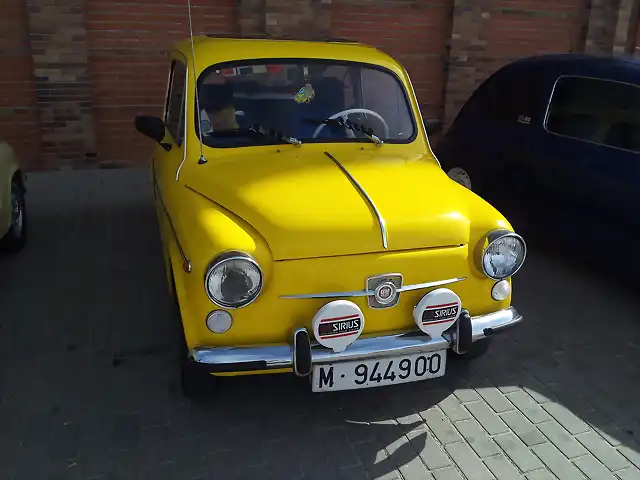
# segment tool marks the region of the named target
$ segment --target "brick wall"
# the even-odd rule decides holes
[[[640,56],[640,11],[637,16],[636,25],[636,29],[634,39],[635,39],[633,52],[636,56]]]
[[[0,59],[12,67],[0,70],[0,137],[10,140],[29,169],[43,168],[113,166],[145,163],[151,144],[135,131],[132,120],[137,113],[160,113],[166,84],[167,70],[166,50],[173,42],[188,35],[186,0],[129,0],[120,3],[109,0],[0,0]],[[510,60],[527,55],[552,52],[587,51],[640,54],[637,0],[193,0],[194,33],[262,33],[303,37],[318,33],[370,43],[398,59],[409,70],[424,116],[444,119],[448,125],[464,102],[481,81]]]
[[[430,117],[441,117],[444,101],[445,71],[444,66],[447,55],[447,45],[451,32],[453,0],[334,0],[331,9],[331,35],[335,37],[348,38],[372,45],[389,54],[403,64],[410,76],[424,115]]]
[[[2,0],[2,6],[0,12],[0,60],[3,66],[0,70],[0,138],[10,142],[21,158],[30,165],[36,165],[40,163],[40,142],[41,132],[39,123],[30,47],[26,5],[24,0]]]
[[[133,127],[133,118],[140,113],[160,115],[166,89],[168,68],[166,53],[168,47],[187,36],[189,31],[186,1],[176,1],[138,0],[126,3],[117,3],[110,0],[86,0],[86,17],[89,51],[89,69],[93,93],[93,109],[99,162],[104,166],[144,162],[149,152],[149,141],[140,135]],[[240,33],[235,0],[192,0],[192,12],[194,33]]]
[[[450,124],[463,104],[476,87],[492,73],[505,64],[520,57],[547,53],[577,51],[584,50],[584,33],[588,12],[586,0],[456,0],[451,45],[446,93],[445,124]]]

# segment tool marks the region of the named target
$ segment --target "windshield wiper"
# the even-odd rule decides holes
[[[378,146],[384,145],[384,141],[377,136],[374,131],[371,127],[366,127],[362,124],[350,121],[347,117],[347,119],[338,118],[330,119],[331,118],[322,120],[306,119],[306,120],[315,124],[337,125],[338,126],[344,127],[354,132],[359,132],[364,134],[368,139],[372,141]]]
[[[289,136],[285,135],[280,131],[272,128],[266,128],[256,124],[251,126],[248,130],[253,133],[260,134],[264,136],[268,136],[278,139],[276,140],[284,141],[293,145],[297,146],[301,146],[302,142],[294,137]]]
[[[288,137],[281,132],[270,128],[268,129],[259,125],[253,125],[247,128],[239,128],[216,131],[213,131],[205,135],[212,137],[219,137],[245,135],[249,134],[249,135],[263,139],[266,137],[270,137],[275,138],[280,141],[284,141],[299,147],[303,142],[293,137]]]

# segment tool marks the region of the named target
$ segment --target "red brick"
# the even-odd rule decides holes
[[[39,162],[40,154],[40,134],[35,95],[35,86],[32,75],[32,64],[28,41],[28,27],[26,7],[23,0],[2,0],[2,4],[0,16],[0,61],[4,67],[0,71],[0,132],[0,136],[11,144],[26,169],[32,168]]]
[[[415,88],[419,103],[427,106],[430,115],[439,116],[444,105],[444,78],[443,61],[447,54],[446,45],[450,35],[453,0],[446,0],[415,3],[399,2],[386,2],[381,6],[370,2],[365,5],[355,5],[344,0],[333,0],[331,11],[331,36],[341,37],[369,44],[391,55],[407,69]]]
[[[133,164],[144,164],[150,151],[150,142],[139,134],[133,127],[133,118],[137,113],[160,114],[164,99],[169,64],[165,54],[178,41],[188,36],[187,2],[164,2],[160,4],[152,0],[138,0],[126,3],[117,3],[101,0],[86,0],[86,18],[89,54],[89,70],[92,85],[95,127],[97,132],[96,141],[100,162],[122,162]],[[192,5],[194,33],[239,33],[236,0],[193,0]]]

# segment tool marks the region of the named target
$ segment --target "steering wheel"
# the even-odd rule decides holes
[[[327,120],[333,120],[341,117],[346,120],[347,116],[354,113],[360,113],[369,114],[378,119],[383,124],[385,133],[384,139],[389,138],[389,129],[388,125],[382,116],[376,112],[368,109],[362,108],[353,108],[344,110],[330,116]],[[312,136],[315,140],[320,132],[327,124],[323,123],[316,129]],[[349,138],[355,138],[355,132],[349,129]]]

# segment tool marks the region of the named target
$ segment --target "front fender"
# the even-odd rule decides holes
[[[467,215],[470,221],[469,228],[469,238],[468,251],[469,271],[475,277],[481,279],[486,279],[486,277],[479,267],[481,260],[483,249],[486,245],[486,238],[488,233],[494,230],[503,229],[514,231],[513,227],[508,221],[496,208],[473,192],[463,186],[458,184],[452,180],[458,190],[460,195],[466,197],[467,209]]]
[[[220,254],[231,251],[240,251],[251,255],[262,268],[264,285],[268,285],[272,269],[272,257],[268,244],[254,228],[219,205],[185,186],[179,196],[174,197],[170,210],[177,237],[185,255],[191,264],[191,271],[187,272],[183,267],[183,260],[176,242],[171,242],[169,249],[170,262],[173,270],[176,293],[178,297],[186,339],[189,346],[200,344],[211,344],[215,339],[206,328],[205,323],[206,316],[212,311],[219,308],[211,302],[206,294],[204,280],[209,264]]]

